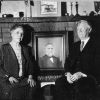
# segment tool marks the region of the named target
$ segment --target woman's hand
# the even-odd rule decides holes
[[[33,87],[37,84],[36,83],[33,79],[32,75],[29,75],[28,80],[28,82],[32,88]]]
[[[9,80],[11,84],[17,83],[19,81],[17,79],[13,77],[9,77]]]
[[[30,85],[30,87],[34,87],[36,84],[36,83],[32,78],[28,78],[28,82]]]

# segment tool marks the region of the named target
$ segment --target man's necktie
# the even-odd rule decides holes
[[[84,46],[84,41],[82,41],[80,47],[80,51],[82,51]]]
[[[54,63],[53,58],[51,56],[50,60],[53,64]]]

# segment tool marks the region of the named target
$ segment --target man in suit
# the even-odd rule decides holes
[[[35,77],[34,73],[35,73],[34,67],[36,67],[35,63],[35,59],[33,63],[29,54],[28,47],[26,46],[21,45],[20,42],[22,41],[24,33],[23,28],[23,26],[19,24],[14,24],[16,25],[12,26],[10,31],[11,33],[11,38],[12,38],[11,42],[8,43],[1,46],[0,53],[0,92],[0,99],[6,100],[21,100],[26,99],[30,100],[33,99],[33,95],[35,94],[36,84]]]
[[[73,100],[73,97],[76,100],[93,100],[94,96],[96,92],[96,86],[97,82],[96,71],[97,73],[96,66],[96,56],[98,55],[96,51],[97,48],[95,47],[97,46],[96,41],[92,38],[94,37],[90,37],[90,33],[92,29],[90,25],[87,21],[83,20],[82,20],[78,22],[77,27],[77,33],[80,40],[81,41],[75,42],[73,46],[68,57],[65,62],[65,75],[59,79],[55,82],[56,96],[57,100],[62,100],[63,97],[63,100]],[[99,61],[100,63],[100,58]],[[100,65],[99,62],[98,64]]]
[[[47,45],[46,43],[45,50],[46,54],[44,56],[39,59],[39,63],[41,68],[62,68],[62,64],[59,58],[54,56],[54,49],[53,44],[49,43]]]

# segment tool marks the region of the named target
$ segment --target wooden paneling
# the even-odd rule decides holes
[[[52,18],[51,17],[49,18],[22,18],[24,19],[16,18],[0,18],[0,34],[2,35],[3,41],[1,44],[10,41],[11,37],[10,39],[10,35],[9,31],[10,33],[10,28],[13,24],[18,23],[27,24],[31,26],[34,30],[35,33],[47,32],[51,31],[50,32],[54,31],[52,32],[57,31],[66,31],[66,29],[69,30],[73,30],[73,28],[74,22],[68,22],[68,19],[65,17],[58,17],[54,18],[56,17]]]

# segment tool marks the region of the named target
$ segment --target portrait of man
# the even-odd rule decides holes
[[[59,58],[55,56],[54,55],[54,49],[53,44],[49,43],[47,45],[46,43],[45,50],[45,55],[39,59],[39,63],[41,68],[62,68],[62,65],[60,64],[62,64]]]
[[[40,68],[47,69],[56,69],[63,68],[62,60],[63,58],[63,49],[61,48],[62,46],[62,42],[61,43],[62,37],[58,37],[50,38],[52,37],[48,38],[39,38],[38,41],[38,60]],[[57,44],[61,44],[60,46],[61,46],[60,48],[59,45]]]

